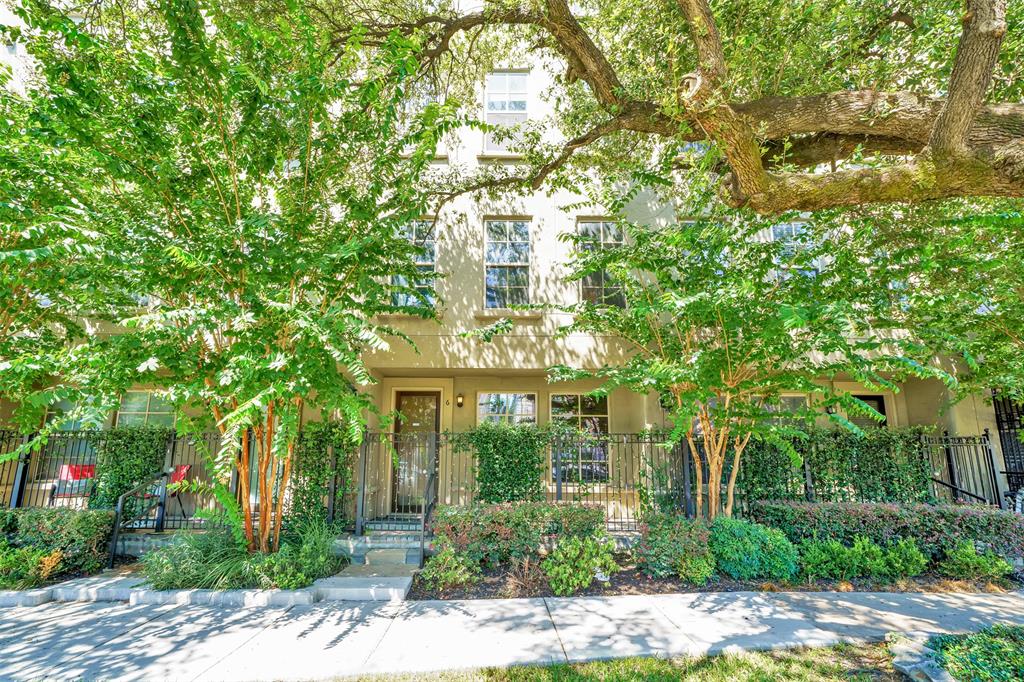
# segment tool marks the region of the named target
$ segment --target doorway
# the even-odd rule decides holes
[[[440,411],[441,393],[437,391],[401,391],[396,394],[395,406],[400,415],[395,422],[395,460],[392,467],[392,512],[396,514],[418,514],[422,512],[429,476],[437,468],[438,434],[440,427]]]

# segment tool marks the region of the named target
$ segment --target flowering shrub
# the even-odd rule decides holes
[[[932,560],[941,558],[947,549],[965,541],[978,542],[1007,558],[1024,556],[1024,517],[989,507],[977,506],[909,504],[903,505],[868,503],[811,503],[762,501],[751,504],[748,516],[754,521],[779,529],[795,544],[810,540],[834,540],[851,547],[857,536],[864,536],[879,545],[886,546],[905,538],[913,539],[921,551]]]
[[[455,552],[477,566],[483,562],[493,567],[509,561],[538,555],[546,540],[553,539],[595,537],[603,532],[605,527],[604,509],[593,507],[520,502],[493,505],[443,506],[438,508],[431,528],[439,543],[449,544]]]
[[[659,578],[674,576],[694,585],[704,585],[714,572],[715,562],[709,547],[709,529],[705,523],[690,520],[678,515],[659,514],[651,517],[642,528],[642,538],[633,555],[641,569],[649,576]]]

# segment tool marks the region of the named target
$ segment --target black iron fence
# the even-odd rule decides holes
[[[475,455],[471,448],[457,447],[450,435],[435,433],[369,433],[364,436],[352,475],[340,473],[339,457],[324,483],[325,492],[295,498],[321,503],[334,520],[351,519],[357,531],[422,530],[436,504],[464,505],[478,500]],[[693,513],[696,490],[706,490],[707,477],[696,485],[692,454],[685,443],[671,442],[662,434],[605,434],[554,438],[547,449],[541,490],[549,502],[599,504],[605,509],[610,530],[636,530],[646,511],[676,509]],[[97,476],[97,451],[102,449],[106,431],[69,431],[53,433],[41,448],[12,459],[10,455],[31,438],[0,429],[0,504],[6,507],[31,506],[87,507],[94,493]],[[222,443],[217,432],[194,436],[169,436],[163,466],[148,481],[138,481],[139,509],[153,509],[127,521],[126,528],[154,530],[204,528],[219,509],[209,490],[216,477],[236,495],[241,488],[233,466],[214,472],[211,464]],[[999,479],[991,441],[987,432],[981,436],[922,437],[913,457],[922,457],[931,500],[1001,505]],[[904,484],[888,480],[866,487],[809,465],[809,457],[799,468],[780,460],[771,488],[754,483],[748,463],[741,469],[737,492],[741,506],[747,499],[844,499],[854,501],[888,501],[886,489]],[[250,485],[254,512],[259,509],[258,486]],[[334,494],[354,478],[351,494]],[[863,469],[867,464],[852,462],[847,465]],[[892,478],[883,471],[875,478]]]

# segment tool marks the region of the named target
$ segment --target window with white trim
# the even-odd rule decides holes
[[[484,392],[478,394],[477,406],[478,414],[478,423],[489,422],[503,422],[513,424],[535,424],[537,420],[537,395],[533,393],[508,393]]]
[[[434,273],[436,265],[436,244],[434,230],[434,221],[429,219],[413,220],[402,229],[402,236],[417,246],[420,250],[415,256],[417,270],[422,273]],[[400,275],[394,275],[391,282],[397,286],[410,286],[418,292],[421,298],[410,292],[392,292],[392,304],[398,306],[412,306],[416,307],[424,305],[433,306],[435,302],[435,294],[432,277],[425,277],[409,283],[407,277]]]
[[[624,293],[620,285],[616,284],[605,270],[588,273],[581,280],[581,300],[585,302],[625,307]],[[600,250],[614,248],[623,244],[623,233],[621,228],[616,222],[600,220],[580,220],[576,226],[582,241],[581,247],[586,250]]]
[[[530,221],[526,219],[485,219],[485,307],[499,309],[517,305],[524,305],[530,302],[529,288],[531,251],[530,236]]]
[[[508,70],[488,73],[485,90],[485,106],[486,122],[492,126],[511,127],[528,120],[527,86],[529,73],[524,71]],[[511,152],[509,146],[513,141],[506,136],[499,140],[487,132],[484,142],[484,153],[499,154]]]
[[[116,426],[132,426],[147,425],[169,427],[174,427],[174,409],[172,405],[154,391],[138,390],[134,391],[128,391],[122,396],[115,423]]]
[[[606,437],[609,432],[609,413],[607,396],[597,396],[575,393],[552,393],[550,397],[551,422],[564,424],[578,430],[583,434],[578,441],[572,438],[552,449],[552,478],[568,482],[606,482],[609,477],[609,445]]]
[[[795,273],[810,277],[817,276],[818,268],[813,265],[808,266],[806,263],[794,264],[795,260],[807,261],[802,256],[802,252],[807,252],[812,246],[808,236],[806,223],[798,221],[780,223],[772,226],[771,231],[772,241],[782,244],[778,256],[778,265],[784,277]]]

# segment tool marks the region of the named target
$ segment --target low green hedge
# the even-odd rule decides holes
[[[78,510],[58,508],[23,508],[0,510],[0,543],[3,547],[5,571],[10,580],[6,581],[11,587],[26,587],[66,573],[89,573],[100,569],[107,555],[114,517],[112,512],[103,510]]]
[[[438,508],[431,526],[439,544],[450,544],[456,552],[476,564],[485,563],[494,567],[509,560],[535,556],[547,540],[566,537],[595,537],[605,532],[605,513],[603,507],[576,505],[561,505],[538,502],[519,502],[493,505],[443,506]]]
[[[816,540],[835,540],[851,547],[858,536],[865,537],[884,547],[906,538],[913,539],[922,552],[932,560],[941,559],[948,549],[966,542],[980,543],[1007,558],[1024,557],[1024,517],[990,507],[954,505],[855,503],[813,503],[760,501],[751,504],[747,515],[754,521],[779,529],[795,544]]]

